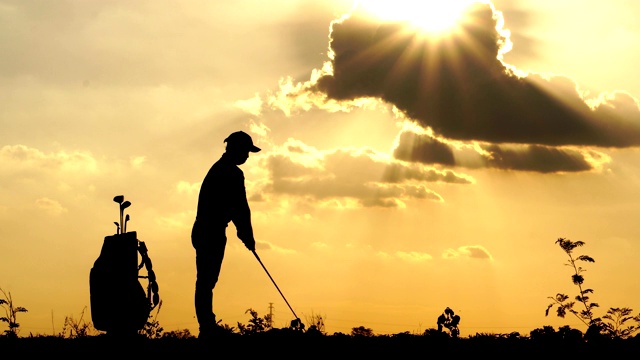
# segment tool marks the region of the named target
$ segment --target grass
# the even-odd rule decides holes
[[[244,335],[229,333],[212,340],[202,341],[195,337],[179,338],[166,337],[154,339],[144,337],[120,338],[103,334],[77,338],[67,338],[52,336],[44,336],[13,338],[0,337],[0,347],[4,354],[26,357],[78,354],[103,358],[110,356],[177,356],[181,357],[221,353],[246,357],[271,355],[283,358],[373,358],[388,357],[396,359],[441,356],[456,358],[464,356],[501,358],[518,357],[571,357],[604,355],[608,358],[636,353],[640,350],[640,337],[625,339],[605,339],[589,342],[550,336],[546,338],[517,337],[498,334],[482,334],[456,339],[443,334],[417,335],[402,333],[394,335],[356,336],[337,333],[332,335],[312,334],[281,329],[273,329],[262,333]]]

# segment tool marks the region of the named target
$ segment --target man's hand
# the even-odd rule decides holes
[[[246,231],[238,230],[237,233],[238,238],[242,241],[249,250],[254,251],[255,249],[255,239],[254,239],[252,231]]]
[[[246,240],[243,241],[248,250],[253,251],[255,251],[255,241],[252,237],[252,239]]]

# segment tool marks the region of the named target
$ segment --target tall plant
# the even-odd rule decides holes
[[[582,273],[587,270],[579,266],[579,262],[596,262],[593,258],[587,255],[581,255],[574,257],[573,251],[578,247],[582,247],[585,243],[581,241],[574,241],[564,238],[560,238],[555,242],[567,255],[569,259],[565,265],[571,267],[573,274],[571,277],[573,284],[577,286],[579,291],[577,296],[574,297],[575,301],[569,301],[569,296],[562,293],[558,293],[549,299],[553,300],[546,309],[545,316],[548,316],[550,309],[556,306],[557,316],[564,318],[567,312],[571,313],[588,327],[600,323],[601,319],[594,316],[593,309],[600,306],[598,304],[590,301],[589,294],[593,293],[593,290],[589,288],[583,288],[584,278]],[[581,310],[575,310],[574,306],[576,302],[580,303]]]
[[[575,256],[573,252],[576,248],[584,245],[585,243],[581,241],[574,241],[564,238],[559,238],[556,242],[567,255],[569,259],[566,264],[571,268],[573,273],[571,277],[573,284],[577,286],[578,292],[573,301],[569,301],[569,296],[560,292],[553,297],[549,297],[552,301],[548,306],[545,312],[545,316],[548,316],[550,309],[556,306],[557,317],[564,318],[568,311],[575,316],[584,324],[588,327],[586,335],[595,334],[605,335],[611,338],[628,338],[640,330],[640,314],[633,316],[632,309],[627,307],[619,308],[611,307],[602,318],[594,316],[593,309],[600,306],[598,304],[590,301],[589,294],[593,293],[592,289],[583,287],[584,283],[584,277],[582,273],[587,270],[579,266],[580,262],[586,262],[595,263],[594,259],[587,255],[581,255]],[[577,303],[580,311],[573,308]],[[634,326],[629,324],[635,322]]]

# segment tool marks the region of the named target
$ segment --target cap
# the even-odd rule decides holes
[[[247,150],[251,152],[258,152],[262,150],[253,144],[251,136],[246,133],[242,131],[238,131],[231,134],[224,140],[227,144],[241,148]]]

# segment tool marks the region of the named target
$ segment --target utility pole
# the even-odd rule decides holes
[[[269,303],[269,327],[273,328],[273,303]]]

